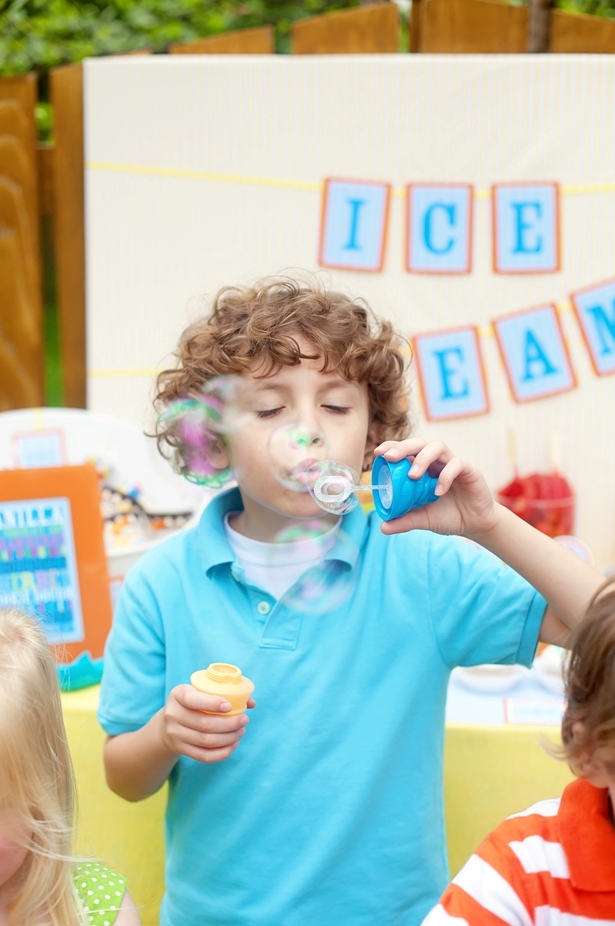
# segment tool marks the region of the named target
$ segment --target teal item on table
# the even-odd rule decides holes
[[[103,673],[103,658],[93,659],[89,651],[83,651],[73,662],[65,664],[58,664],[56,668],[59,686],[62,691],[73,691],[99,684]]]
[[[396,462],[391,462],[379,455],[374,461],[372,473],[372,485],[380,488],[373,488],[372,494],[376,511],[380,518],[387,521],[400,517],[409,511],[439,500],[434,491],[439,478],[430,476],[427,472],[414,481],[408,475],[413,462],[406,458]]]

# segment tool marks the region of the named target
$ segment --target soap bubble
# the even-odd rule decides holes
[[[211,429],[217,434],[229,434],[235,432],[247,423],[250,417],[250,391],[248,382],[235,374],[211,378],[204,386],[202,392],[202,402],[207,405]]]
[[[181,398],[170,403],[159,418],[159,423],[164,429],[175,449],[175,458],[178,470],[190,481],[213,489],[222,488],[234,475],[229,465],[221,468],[214,465],[220,450],[220,436],[229,434],[243,426],[248,419],[247,384],[239,376],[215,377],[207,382],[198,396]]]
[[[317,428],[311,427],[298,421],[293,421],[282,426],[274,431],[269,439],[268,450],[270,465],[275,476],[281,484],[295,492],[305,493],[309,491],[318,474],[317,468],[320,460],[326,455],[326,444],[324,436]]]
[[[293,586],[285,591],[280,600],[283,605],[291,610],[303,612],[318,616],[330,613],[345,603],[353,594],[359,569],[357,547],[337,524],[334,528],[322,521],[313,520],[302,522],[292,522],[276,535],[276,544],[294,543],[296,547],[298,558],[305,557],[306,569]]]
[[[350,467],[343,463],[333,460],[326,460],[318,464],[316,478],[310,488],[310,493],[321,509],[333,514],[343,515],[354,509],[359,503],[357,492],[359,485],[359,475]]]

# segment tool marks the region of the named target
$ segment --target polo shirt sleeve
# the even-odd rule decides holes
[[[431,619],[437,644],[444,662],[449,668],[485,664],[519,664],[530,666],[534,658],[540,629],[546,608],[546,601],[526,580],[492,554],[460,538],[432,536],[427,560]]]
[[[112,627],[105,649],[103,672],[98,715],[99,723],[110,736],[141,729],[166,702],[166,664],[164,634],[160,609],[153,591],[138,565],[133,569],[124,584],[114,616]]]

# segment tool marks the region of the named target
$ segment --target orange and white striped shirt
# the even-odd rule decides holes
[[[561,799],[543,801],[507,819],[488,836],[447,888],[439,903],[424,920],[422,926],[615,926],[615,829],[609,820],[608,791],[595,788],[584,780],[576,780],[566,788]]]

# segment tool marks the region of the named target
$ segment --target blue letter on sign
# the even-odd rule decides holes
[[[493,209],[495,244],[494,251],[495,271],[503,273],[527,273],[556,271],[559,267],[558,218],[558,188],[556,184],[541,184],[503,185],[493,187]]]
[[[572,294],[572,301],[588,347],[595,370],[600,376],[615,372],[615,280],[605,284]]]
[[[471,268],[471,229],[472,187],[465,185],[429,185],[413,184],[408,187],[407,269],[412,272],[449,273],[468,273]]]
[[[554,305],[550,305],[497,319],[493,322],[514,398],[520,402],[538,398],[574,388],[575,380]]]
[[[443,387],[441,396],[441,400],[445,400],[453,398],[462,398],[468,395],[469,389],[469,384],[460,371],[463,370],[464,360],[464,355],[463,350],[459,347],[450,347],[444,350],[434,350],[433,352],[439,363],[442,382]],[[447,359],[450,355],[458,361],[448,366]],[[454,389],[454,383],[456,379],[459,387]]]
[[[488,411],[488,401],[477,334],[474,327],[417,336],[414,341],[426,414],[429,419],[436,420],[480,414]]]
[[[322,236],[319,262],[322,266],[362,270],[379,271],[382,267],[390,186],[386,184],[335,180],[327,180],[325,186],[322,223]]]

